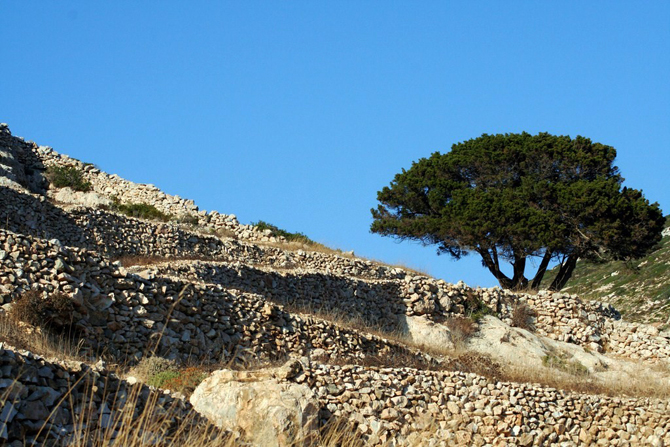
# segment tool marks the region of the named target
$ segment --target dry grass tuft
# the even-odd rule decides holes
[[[72,324],[72,318],[74,310],[74,306],[72,301],[68,296],[63,293],[59,292],[48,294],[44,297],[41,292],[34,290],[29,290],[20,295],[12,304],[10,316],[16,320],[21,321],[34,326],[44,327],[56,327],[61,329]]]
[[[28,350],[35,354],[48,358],[55,358],[67,360],[86,361],[97,360],[89,358],[83,354],[82,345],[75,343],[74,338],[63,334],[54,335],[47,329],[29,325],[5,314],[0,313],[0,341],[8,344],[18,349]]]
[[[512,319],[511,326],[532,331],[536,328],[534,326],[535,319],[537,316],[537,312],[532,308],[525,303],[518,303],[514,306],[511,319]]]
[[[457,349],[461,349],[467,341],[477,330],[477,325],[470,317],[454,317],[446,319],[445,324],[451,333],[453,342]]]

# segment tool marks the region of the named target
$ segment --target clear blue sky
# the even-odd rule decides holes
[[[497,284],[475,257],[457,262],[416,244],[400,243],[368,233],[377,192],[413,161],[437,151],[447,152],[452,144],[487,133],[521,132],[583,135],[618,149],[618,164],[629,186],[643,189],[647,197],[669,212],[670,126],[670,1],[597,1],[279,2],[149,1],[81,2],[13,1],[0,1],[1,70],[0,121],[9,123],[12,132],[137,182],[152,183],[170,193],[194,199],[201,208],[236,214],[243,224],[261,219],[336,247],[390,262],[401,261],[453,282],[462,279],[473,285],[491,286]]]

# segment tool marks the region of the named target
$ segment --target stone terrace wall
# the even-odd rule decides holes
[[[152,205],[162,212],[178,219],[188,218],[197,220],[198,225],[214,230],[225,230],[234,234],[240,239],[255,241],[275,241],[276,239],[268,234],[255,229],[252,225],[244,225],[239,223],[235,215],[221,214],[215,211],[209,212],[199,210],[193,200],[185,199],[175,195],[166,194],[154,185],[135,183],[124,179],[115,174],[110,175],[94,166],[58,153],[48,146],[35,146],[34,151],[45,166],[71,166],[81,170],[85,178],[91,185],[94,192],[104,197],[117,199],[122,203],[143,203]]]
[[[656,328],[642,324],[619,321],[620,315],[611,305],[595,302],[582,302],[577,296],[560,293],[541,292],[536,295],[517,294],[497,289],[473,289],[463,285],[454,285],[427,277],[407,275],[404,279],[366,280],[316,272],[267,270],[246,265],[212,262],[164,263],[154,269],[160,275],[170,275],[195,280],[225,285],[261,295],[274,302],[293,304],[322,311],[356,316],[369,323],[391,331],[406,316],[422,315],[436,321],[468,314],[468,299],[480,300],[494,310],[499,317],[511,325],[514,306],[524,302],[537,312],[534,328],[538,333],[560,341],[581,345],[598,352],[607,352],[635,359],[652,360],[670,360],[670,340],[661,336]]]
[[[473,297],[486,303],[502,318],[509,321],[515,303],[525,301],[539,313],[536,324],[538,332],[556,339],[580,344],[599,351],[604,349],[619,354],[649,360],[670,358],[670,341],[657,335],[648,338],[636,336],[633,331],[652,331],[644,325],[615,323],[612,319],[616,314],[610,306],[583,303],[575,296],[560,294],[519,295],[497,289],[472,289],[462,285],[451,285],[441,280],[407,274],[401,270],[384,267],[366,261],[316,253],[284,251],[273,247],[265,247],[190,233],[174,225],[145,222],[100,211],[77,209],[67,214],[49,206],[47,201],[37,202],[48,209],[42,228],[50,224],[53,232],[45,231],[49,236],[95,248],[106,247],[110,253],[152,253],[167,256],[213,256],[230,261],[224,264],[202,263],[176,269],[169,266],[162,267],[161,274],[178,276],[221,284],[224,288],[233,287],[281,303],[297,304],[317,310],[334,311],[361,319],[370,324],[395,329],[401,316],[424,315],[436,321],[453,316],[467,314],[468,300]],[[5,257],[14,251],[17,244],[34,244],[32,239],[13,238],[12,244],[3,238]],[[22,220],[14,214],[6,213],[17,226],[31,222],[31,216],[26,214]],[[13,273],[8,276],[21,284],[21,277]],[[639,348],[641,354],[631,355]],[[63,221],[75,223],[63,225]],[[268,268],[256,268],[254,264]]]
[[[71,315],[73,325],[92,349],[102,349],[115,358],[139,358],[155,349],[156,354],[182,360],[192,357],[207,361],[227,360],[236,357],[285,357],[292,353],[306,354],[315,349],[322,349],[324,354],[345,357],[361,357],[408,351],[394,343],[376,336],[358,333],[315,318],[291,314],[255,294],[177,279],[157,277],[150,281],[139,276],[126,273],[124,269],[87,250],[60,246],[54,243],[0,230],[0,294],[5,302],[11,303],[22,292],[34,288],[50,293],[63,292],[71,296],[77,310]]]
[[[588,446],[595,444],[628,446],[647,445],[661,445],[670,443],[670,404],[667,400],[622,398],[578,394],[529,384],[499,382],[469,373],[437,371],[423,371],[407,368],[372,368],[368,367],[317,365],[313,371],[312,386],[324,407],[322,417],[339,416],[358,422],[357,430],[373,442],[395,439],[403,446],[410,441],[427,441],[427,437],[419,432],[432,424],[437,431],[431,437],[431,445],[496,446],[519,445],[523,446],[540,445]]]
[[[43,197],[10,188],[0,187],[0,228],[45,239],[57,239],[65,245],[95,250],[112,257],[128,255],[145,255],[163,257],[186,257],[195,256],[210,257],[228,261],[271,266],[276,268],[301,267],[335,274],[376,279],[389,278],[404,278],[406,274],[403,270],[379,265],[366,260],[306,251],[287,251],[275,247],[257,245],[231,239],[224,239],[191,231],[177,224],[145,221],[105,211],[75,206],[66,210],[55,206]]]
[[[25,141],[19,138],[13,137],[6,124],[0,122],[0,185],[25,188],[33,192],[43,192],[46,188],[46,182],[42,175],[44,168],[41,160],[37,155],[36,151],[37,147],[34,143]]]
[[[9,446],[38,445],[71,445],[76,433],[75,427],[81,423],[76,412],[85,408],[92,425],[88,429],[94,434],[97,430],[118,427],[125,402],[130,402],[139,409],[144,407],[148,401],[155,401],[156,413],[171,410],[173,429],[182,423],[208,427],[209,422],[197,414],[188,402],[165,393],[151,390],[146,386],[139,384],[133,385],[121,380],[102,366],[91,367],[82,362],[48,360],[26,351],[18,351],[0,342],[0,401],[2,405],[0,421],[0,444]],[[79,428],[79,434],[88,427],[84,426]]]

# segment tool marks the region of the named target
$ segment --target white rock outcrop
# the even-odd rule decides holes
[[[219,427],[236,432],[246,440],[256,446],[273,447],[308,445],[318,434],[318,423],[319,403],[313,391],[306,385],[284,381],[302,371],[299,362],[294,360],[280,368],[258,371],[244,371],[222,370],[217,371],[199,385],[190,399],[195,410]]]
[[[438,350],[447,350],[454,349],[454,344],[450,330],[445,325],[434,322],[424,316],[403,316],[404,323],[406,332],[414,343],[418,345],[427,347]]]

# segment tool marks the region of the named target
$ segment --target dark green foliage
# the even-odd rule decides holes
[[[154,387],[159,388],[163,387],[166,382],[175,379],[179,377],[179,372],[172,370],[166,370],[168,371],[163,371],[156,374],[150,378],[147,384]]]
[[[465,310],[466,314],[473,322],[478,323],[484,316],[489,315],[494,315],[495,313],[480,299],[475,296],[472,292],[468,292],[465,302]]]
[[[85,180],[81,171],[75,167],[71,166],[49,166],[46,175],[52,185],[57,188],[69,187],[77,191],[87,192],[91,190],[91,184]]]
[[[166,222],[170,220],[171,216],[165,214],[152,205],[144,203],[132,203],[128,204],[114,204],[113,209],[131,217],[153,220],[160,220]]]
[[[550,288],[559,291],[572,273],[578,258],[632,259],[645,255],[660,241],[664,220],[658,204],[649,204],[640,191],[622,187],[622,178],[613,162],[616,155],[615,149],[582,137],[555,136],[545,133],[534,135],[522,134],[487,135],[457,144],[446,154],[435,153],[396,175],[392,183],[378,193],[379,207],[371,211],[374,219],[371,232],[438,245],[438,253],[447,253],[457,259],[473,251],[480,255],[484,266],[488,268],[504,288],[538,288],[550,261],[558,261],[560,270]],[[527,280],[525,273],[527,259],[539,258],[539,268],[534,277]],[[514,270],[511,278],[501,271],[502,262],[509,262]]]
[[[629,321],[650,323],[654,322],[663,323],[670,320],[670,237],[665,236],[656,249],[642,258],[634,261],[609,261],[584,259],[579,261],[564,290],[569,293],[574,293],[586,300],[602,301],[612,304]],[[555,279],[558,268],[547,271],[543,283],[549,284]],[[666,216],[666,228],[670,227],[670,219]]]
[[[272,236],[277,237],[283,237],[289,242],[296,242],[311,245],[313,245],[317,243],[302,233],[292,233],[277,227],[276,226],[263,221],[259,221],[251,224],[261,231],[268,230],[272,231]]]

